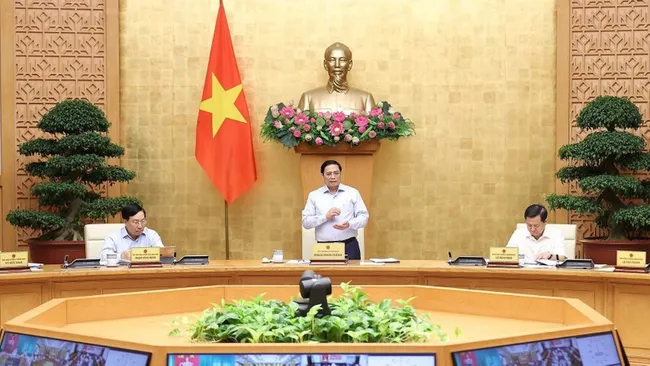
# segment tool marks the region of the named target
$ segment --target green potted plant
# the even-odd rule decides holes
[[[214,304],[192,323],[187,317],[174,319],[168,326],[173,327],[169,335],[188,337],[194,342],[201,343],[418,343],[425,342],[432,336],[443,342],[450,338],[440,326],[431,324],[427,315],[418,315],[409,300],[396,300],[399,306],[394,306],[389,298],[377,303],[372,302],[360,288],[341,283],[343,294],[338,298],[328,301],[331,314],[319,316],[320,305],[313,306],[304,317],[297,314],[298,306],[295,302],[288,303],[274,300],[263,300],[264,293],[250,301],[240,300],[229,303]],[[460,337],[460,329],[455,328],[455,337]]]
[[[31,261],[45,263],[61,263],[64,255],[69,254],[71,259],[85,257],[85,249],[83,239],[83,224],[94,219],[106,219],[116,214],[126,204],[140,202],[136,198],[128,197],[103,198],[97,191],[107,184],[111,185],[120,182],[127,182],[135,178],[135,173],[118,166],[108,165],[105,158],[118,158],[124,154],[124,149],[113,143],[103,133],[107,132],[110,125],[103,111],[88,101],[77,99],[63,101],[57,104],[44,115],[37,126],[43,133],[43,137],[33,139],[19,145],[19,153],[24,156],[39,158],[25,165],[25,170],[31,176],[36,177],[38,182],[31,189],[31,194],[39,200],[39,210],[19,209],[10,211],[6,219],[13,226],[35,230],[41,233],[40,237],[28,240]]]
[[[558,170],[555,176],[564,184],[575,182],[583,194],[574,196],[569,194],[562,195],[552,194],[547,197],[550,209],[564,209],[583,214],[594,214],[597,226],[608,230],[608,236],[604,238],[586,238],[582,240],[585,258],[590,258],[599,263],[616,264],[616,250],[650,250],[650,240],[644,240],[639,238],[643,232],[650,228],[650,181],[638,177],[631,174],[650,170],[650,154],[645,151],[646,141],[628,130],[638,130],[644,123],[643,117],[636,105],[626,98],[611,96],[599,96],[587,104],[580,112],[577,118],[577,124],[580,129],[589,133],[581,141],[563,146],[559,150],[558,154],[560,159],[568,162],[568,165]]]

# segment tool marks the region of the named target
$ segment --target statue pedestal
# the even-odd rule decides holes
[[[377,140],[362,142],[359,146],[352,147],[347,144],[341,144],[335,147],[329,146],[312,146],[305,144],[300,144],[294,148],[295,152],[300,154],[301,177],[303,194],[303,199],[305,203],[309,192],[324,185],[323,179],[320,173],[320,166],[326,160],[330,159],[338,161],[342,167],[342,183],[356,188],[360,193],[367,207],[370,203],[372,191],[373,168],[374,156],[381,143]]]

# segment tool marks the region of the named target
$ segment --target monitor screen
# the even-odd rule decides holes
[[[620,359],[612,333],[607,333],[583,335],[572,337],[503,346],[475,350],[456,352],[452,356],[455,366],[486,365],[574,365],[605,366],[616,365],[621,365]]]
[[[385,366],[435,366],[435,354],[429,354],[313,354],[196,354],[168,354],[168,366],[267,366]]]
[[[149,366],[150,353],[141,352],[94,345],[70,341],[8,332],[4,332],[0,346],[0,365],[14,366],[31,365],[43,366],[47,365],[56,366],[62,365],[83,366]]]

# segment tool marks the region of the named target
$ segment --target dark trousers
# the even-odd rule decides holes
[[[345,243],[345,253],[348,260],[361,260],[360,246],[356,237],[353,237],[348,239],[340,241],[332,241],[335,242],[341,242]],[[327,242],[319,242],[322,243],[329,243]]]

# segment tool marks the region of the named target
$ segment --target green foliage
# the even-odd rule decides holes
[[[46,212],[20,209],[11,211],[7,218],[10,223],[14,226],[22,228],[31,228],[37,230],[54,230],[63,227],[66,223],[65,218],[57,214]]]
[[[569,166],[560,168],[556,174],[556,177],[561,180],[562,183],[566,183],[572,181],[578,180],[582,178],[593,176],[599,174],[599,170],[597,168],[588,166]]]
[[[446,341],[448,337],[439,326],[431,325],[427,316],[418,317],[408,300],[397,300],[398,306],[393,306],[391,300],[385,299],[378,303],[371,302],[365,293],[358,288],[342,282],[343,296],[329,301],[331,315],[317,317],[318,307],[313,307],[305,317],[296,316],[298,305],[293,302],[288,304],[279,301],[263,300],[264,293],[250,301],[240,300],[229,304],[224,301],[209,308],[193,323],[186,317],[173,319],[170,336],[188,335],[194,342],[249,343],[308,343],[312,342],[363,343],[390,343],[425,342],[433,332],[441,341]],[[460,336],[460,329],[455,329],[456,336]]]
[[[135,178],[135,173],[118,166],[107,165],[106,158],[120,158],[124,153],[124,149],[102,134],[108,131],[110,125],[101,109],[85,100],[75,99],[60,102],[44,115],[38,125],[41,130],[51,136],[31,140],[21,144],[19,148],[20,155],[36,157],[40,160],[25,165],[26,173],[44,180],[31,188],[31,194],[39,198],[39,205],[47,207],[49,212],[43,212],[36,210],[13,210],[7,216],[7,220],[14,226],[43,231],[40,240],[69,240],[82,237],[81,229],[86,218],[97,219],[105,219],[116,214],[125,203],[139,202],[136,198],[124,197],[104,199],[90,187],[129,181]]]
[[[616,175],[599,175],[595,176],[585,177],[579,181],[579,185],[583,192],[590,194],[597,195],[601,194],[604,190],[608,189],[619,195],[629,197],[643,197],[647,195],[647,191],[645,183],[638,180],[632,177]]]
[[[617,128],[624,129],[630,128],[637,129],[643,124],[643,118],[637,107],[629,99],[625,98],[610,96],[599,96],[585,106],[577,118],[577,126],[585,130],[605,128],[609,131],[613,131]]]
[[[627,132],[619,131],[601,131],[595,132],[585,137],[582,141],[564,146],[559,149],[559,157],[563,160],[567,160],[571,159],[584,161],[587,165],[597,165],[610,156],[617,159],[627,155],[641,152],[645,146],[645,141],[640,137]]]
[[[650,206],[647,205],[626,207],[612,214],[612,220],[616,223],[625,227],[627,231],[638,230],[646,230],[650,225]]]
[[[45,132],[53,134],[78,135],[88,131],[107,132],[110,124],[107,120],[103,111],[88,101],[79,99],[62,101],[44,115],[38,124],[38,128]]]
[[[117,214],[123,206],[130,204],[135,204],[142,205],[141,201],[136,198],[132,197],[121,196],[121,197],[102,198],[98,198],[89,202],[81,209],[80,214],[83,216],[93,219],[100,219]]]
[[[573,211],[582,214],[588,214],[599,213],[602,209],[598,201],[588,197],[579,197],[567,195],[550,194],[546,199],[551,210],[555,210],[560,208]]]
[[[70,202],[76,198],[84,198],[87,192],[87,188],[82,184],[75,182],[45,182],[34,185],[31,190],[32,195],[39,198],[39,205],[44,206],[64,205]]]
[[[23,143],[19,148],[19,152],[23,155],[27,156],[38,155],[44,156],[61,155],[86,154],[92,154],[110,158],[115,157],[121,157],[124,153],[124,149],[118,145],[111,143],[109,138],[94,132],[87,132],[77,135],[68,135],[59,139],[52,139],[40,138]]]
[[[634,172],[645,170],[650,170],[650,153],[643,152],[637,153],[630,154],[623,156],[617,161],[619,166],[623,169],[627,169]]]
[[[564,209],[583,214],[596,214],[596,223],[601,227],[609,229],[609,239],[627,239],[627,233],[633,230],[650,230],[649,212],[643,206],[635,206],[633,199],[650,200],[650,181],[641,180],[632,176],[621,175],[621,169],[637,172],[650,170],[650,154],[644,151],[646,144],[643,138],[619,129],[638,129],[643,124],[643,118],[637,107],[625,97],[602,96],[596,98],[584,107],[577,118],[577,125],[584,130],[601,130],[590,132],[582,141],[561,147],[558,152],[560,159],[567,161],[569,165],[558,170],[555,176],[564,183],[577,182],[585,197],[566,195],[548,195],[547,200],[551,209]]]

